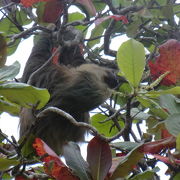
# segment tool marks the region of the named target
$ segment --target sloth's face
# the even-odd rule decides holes
[[[108,86],[110,89],[113,89],[117,87],[119,83],[117,75],[115,74],[116,73],[110,70],[108,70],[107,69],[106,74],[104,77],[104,81]]]

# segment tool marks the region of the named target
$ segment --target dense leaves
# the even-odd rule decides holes
[[[28,141],[25,136],[18,143],[13,137],[9,138],[0,130],[0,179],[11,179],[16,175],[16,180],[33,179],[44,179],[79,180],[103,180],[128,179],[135,180],[160,179],[164,178],[161,172],[162,168],[157,161],[166,164],[168,169],[166,173],[174,180],[180,180],[180,95],[180,50],[180,33],[179,28],[180,8],[179,1],[152,0],[114,0],[110,1],[90,0],[77,0],[73,1],[61,0],[2,0],[0,4],[0,107],[0,113],[6,112],[18,116],[21,107],[42,109],[49,99],[49,94],[47,90],[16,82],[19,77],[20,64],[16,62],[9,66],[5,64],[8,56],[13,54],[23,40],[38,34],[42,31],[49,32],[47,28],[50,23],[54,23],[56,27],[53,33],[54,46],[53,53],[58,49],[59,37],[66,27],[71,26],[83,32],[84,38],[81,42],[81,51],[87,62],[94,63],[114,69],[117,74],[120,84],[112,93],[112,97],[97,110],[91,117],[90,125],[83,127],[90,131],[94,137],[87,144],[87,160],[81,156],[81,152],[77,144],[69,141],[64,147],[64,157],[67,165],[40,139],[28,134]],[[58,52],[53,58],[54,63],[58,63]],[[162,177],[157,176],[159,170]]]

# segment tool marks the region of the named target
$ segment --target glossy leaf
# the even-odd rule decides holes
[[[2,18],[0,22],[0,33],[1,31],[4,37],[5,37],[11,34],[15,34],[17,33],[18,35],[19,31],[16,25],[12,23],[11,22],[6,16],[6,18]],[[7,55],[9,55],[13,54],[16,50],[20,42],[21,38],[19,39],[17,39],[13,44],[8,46],[7,51]],[[10,39],[6,39],[7,43],[9,40]]]
[[[130,178],[130,180],[150,180],[155,178],[155,173],[159,171],[160,169],[157,167],[151,170],[147,170],[141,173],[138,173],[140,174],[133,176],[135,177]]]
[[[110,179],[111,180],[113,180],[117,178],[123,178],[127,176],[133,169],[135,165],[139,162],[142,157],[143,159],[144,154],[140,151],[141,145],[135,148],[124,157],[120,162],[113,173]]]
[[[177,114],[173,114],[168,117],[165,122],[165,123],[167,129],[172,135],[177,136],[178,136],[178,135],[180,131],[180,113],[175,113]]]
[[[20,162],[18,160],[14,160],[8,159],[0,158],[0,171],[4,171],[9,169],[11,167],[19,164]]]
[[[0,112],[7,112],[11,114],[12,115],[17,115],[15,116],[19,115],[20,110],[20,106],[17,105],[7,101],[7,100],[2,97],[0,97]]]
[[[146,93],[148,95],[159,95],[168,94],[172,94],[176,95],[180,94],[180,86],[178,86],[168,89],[164,90],[154,91],[153,90]]]
[[[12,65],[8,66],[5,66],[1,68],[0,69],[0,81],[11,80],[18,74],[20,69],[20,65],[18,61],[14,62]]]
[[[130,39],[122,44],[119,48],[117,54],[117,62],[120,69],[122,73],[129,82],[133,87],[138,87],[141,80],[145,65],[145,53],[144,46],[139,42],[133,39]]]
[[[107,116],[100,114],[95,114],[95,115],[91,117],[91,121],[90,122],[92,125],[93,126],[99,131],[99,133],[107,137],[111,137],[118,133],[118,129],[114,125],[114,123],[110,120],[106,122],[102,123],[99,122],[103,121],[108,118]],[[121,125],[122,127],[122,124]]]
[[[32,21],[29,17],[25,11],[21,10],[16,10],[16,17],[19,24],[23,26],[23,25],[27,25],[31,23]]]
[[[141,144],[139,143],[132,142],[128,141],[124,141],[126,142],[121,142],[113,143],[113,147],[114,146],[118,148],[123,149],[125,151],[130,151],[134,149],[135,148]]]
[[[142,106],[150,109],[150,112],[157,116],[158,116],[163,119],[166,119],[168,117],[168,113],[162,108],[154,101],[150,99],[143,97],[137,97],[137,99],[142,105]]]
[[[92,0],[93,3],[97,12],[101,12],[106,6],[106,4],[100,0]]]
[[[161,107],[165,109],[168,113],[172,114],[179,113],[180,111],[180,104],[176,102],[176,97],[170,94],[163,94],[165,95],[161,95],[159,98]]]
[[[91,172],[91,174],[93,178],[93,180],[104,180],[111,166],[112,162],[112,157],[110,148],[108,144],[108,143],[105,142],[101,140],[97,137],[95,137],[89,142],[87,150],[87,161],[89,164]]]
[[[26,84],[20,83],[3,83],[5,84],[0,84],[0,95],[1,95],[8,99],[9,101],[22,106],[26,107],[30,107],[33,105],[37,105],[38,102],[38,104],[37,108],[39,109],[43,107],[48,101],[50,97],[50,96],[47,90],[45,89],[36,88],[32,86]]]
[[[7,53],[7,48],[6,41],[2,34],[0,34],[0,67],[4,66],[6,61]]]
[[[90,178],[88,172],[89,171],[87,162],[85,161],[81,155],[79,146],[76,143],[72,142],[68,142],[67,144],[63,146],[63,155],[66,161],[66,163],[80,179],[87,180],[91,179]]]
[[[97,26],[91,31],[91,34],[90,39],[92,39],[88,42],[88,46],[91,47],[92,47],[100,42],[100,38],[95,39],[97,38],[95,37],[102,36],[103,35],[104,29],[103,24],[101,24]]]
[[[73,22],[74,21],[81,20],[81,22],[84,18],[85,20],[85,17],[82,13],[76,12],[72,13],[69,13],[68,16],[68,22]],[[77,28],[75,29],[78,29],[82,31],[87,27],[85,26],[79,25],[75,27]]]

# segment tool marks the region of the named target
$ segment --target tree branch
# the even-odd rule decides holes
[[[40,121],[44,116],[46,116],[47,113],[52,112],[59,114],[59,115],[64,117],[65,118],[71,123],[76,126],[79,127],[85,128],[92,131],[94,136],[97,136],[104,141],[109,142],[110,142],[118,138],[123,135],[125,130],[129,127],[126,123],[125,126],[119,133],[114,136],[110,138],[108,138],[100,134],[99,133],[97,129],[90,125],[86,123],[81,122],[77,122],[71,115],[60,109],[56,107],[49,107],[39,113],[37,116],[37,117]]]

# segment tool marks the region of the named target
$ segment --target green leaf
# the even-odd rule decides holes
[[[23,141],[24,145],[23,146],[21,150],[22,155],[25,157],[29,157],[33,156],[34,150],[33,146],[31,145],[34,143],[35,137],[33,134],[28,135],[28,137],[25,142],[24,144],[24,141],[24,138],[26,138],[26,136],[23,136],[19,141],[20,146]]]
[[[87,45],[90,47],[92,47],[100,42],[100,38],[95,39],[97,37],[103,35],[104,30],[105,30],[103,26],[103,23],[100,24],[94,28],[91,32],[91,34],[90,39],[94,39],[93,40],[90,40]]]
[[[158,95],[168,94],[172,94],[176,95],[180,94],[180,86],[177,86],[169,89],[156,91],[150,91],[145,94],[147,95],[151,95],[149,96],[153,95],[157,95],[160,96]]]
[[[48,90],[44,89],[36,88],[27,84],[19,83],[3,83],[5,84],[0,84],[0,95],[4,96],[6,98],[10,101],[21,106],[26,107],[32,107],[32,105],[37,105],[38,102],[37,110],[43,107],[48,101],[50,97]]]
[[[152,170],[147,170],[137,175],[136,175],[132,178],[129,179],[131,180],[150,180],[155,178],[155,173],[159,171],[160,169],[157,167],[156,167]]]
[[[165,125],[167,129],[170,133],[171,134],[177,137],[180,131],[180,113],[176,113],[178,114],[173,114],[168,117],[164,122],[165,122]]]
[[[122,0],[112,0],[112,3],[115,8],[118,8],[123,6],[124,7],[130,6],[132,3],[132,1]]]
[[[98,131],[101,134],[107,137],[111,137],[118,133],[119,132],[118,130],[112,121],[110,120],[106,122],[101,123],[99,122],[103,121],[108,118],[108,117],[99,113],[100,114],[95,114],[95,115],[91,117],[91,122],[90,120],[91,125],[95,127]],[[122,124],[121,125],[122,127]]]
[[[169,113],[171,114],[180,113],[180,104],[176,102],[176,97],[170,94],[163,94],[165,95],[161,95],[160,98],[159,96],[160,102],[161,107],[165,108],[168,112]]]
[[[14,23],[12,23],[7,17],[0,20],[0,32],[2,32],[4,36],[6,36],[19,33],[20,32]],[[10,55],[14,53],[17,48],[19,44],[21,39],[19,39],[14,42],[16,43],[11,44],[13,45],[8,46],[7,50],[7,54]],[[6,38],[6,42],[10,41],[8,40],[10,39]]]
[[[7,52],[7,46],[6,41],[3,35],[0,33],[0,67],[3,67],[4,66],[6,62]]]
[[[75,13],[69,13],[68,16],[68,22],[72,22],[80,20],[83,20],[85,17],[83,14],[78,12],[73,12]],[[78,28],[77,29],[82,31],[87,27],[80,25],[74,27]]]
[[[0,32],[3,32],[3,34],[8,35],[18,33],[19,31],[15,25],[16,24],[12,23],[6,16],[6,18],[2,18],[0,22]]]
[[[121,149],[125,151],[130,151],[139,145],[141,144],[139,143],[132,142],[128,141],[124,141],[126,142],[122,142],[112,143],[113,145],[114,146]]]
[[[87,172],[89,171],[89,168],[87,163],[83,158],[80,153],[80,151],[79,147],[76,143],[72,142],[69,142],[63,146],[63,155],[66,161],[66,163],[80,179],[87,180],[91,179],[90,178]]]
[[[180,153],[180,133],[179,133],[176,139],[176,148]]]
[[[133,117],[133,119],[138,120],[146,120],[151,116],[149,114],[141,111],[137,108],[132,108],[131,111],[131,117]]]
[[[118,92],[119,92],[123,93],[122,97],[121,95],[117,95],[117,97],[115,96],[117,99],[116,98],[116,103],[122,106],[123,106],[127,103],[129,95],[130,94],[134,91],[133,90],[129,83],[123,83],[119,88]]]
[[[119,67],[121,71],[125,77],[133,87],[138,87],[141,80],[145,65],[145,53],[144,46],[139,42],[133,39],[130,39],[122,44],[118,50],[117,55],[117,62]]]
[[[152,100],[144,97],[137,97],[137,99],[141,104],[143,106],[146,108],[149,108],[152,114],[153,114],[163,119],[166,119],[168,117],[168,113],[162,108],[159,106],[159,104]]]
[[[93,3],[97,12],[102,12],[102,9],[103,11],[106,6],[106,4],[100,0],[92,0]]]
[[[163,6],[161,10],[162,15],[168,19],[172,19],[174,17],[173,6],[171,5],[165,5],[167,6]]]
[[[173,180],[179,180],[180,178],[180,173],[177,173],[173,178]]]
[[[146,120],[148,128],[147,131],[149,133],[155,135],[154,139],[157,140],[161,139],[162,137],[162,130],[166,129],[164,121],[160,122],[158,122],[160,121],[153,116],[151,116]]]
[[[37,16],[37,20],[39,24],[45,25],[48,24],[43,21],[43,17],[45,9],[45,6],[47,2],[39,2],[37,6],[36,12]]]
[[[180,17],[180,3],[179,5],[175,4],[177,5],[174,5],[173,9],[174,15],[175,13],[177,17]]]
[[[6,98],[0,97],[0,112],[7,112],[11,114],[12,115],[19,115],[20,109],[20,107],[18,105],[11,103],[6,100],[4,99]]]
[[[110,179],[111,180],[115,180],[117,178],[123,178],[127,176],[133,169],[133,166],[137,164],[144,155],[141,151],[140,149],[142,145],[140,145],[135,148],[124,157],[117,166]]]
[[[12,160],[8,159],[0,158],[0,171],[4,171],[7,170],[12,166],[18,165],[20,162],[17,160]]]
[[[31,23],[32,21],[27,15],[27,14],[24,10],[20,10],[18,11],[17,9],[16,13],[16,17],[19,24],[23,26]]]
[[[19,72],[20,68],[20,66],[19,62],[15,61],[17,62],[15,62],[11,65],[9,66],[5,66],[1,68],[0,69],[0,81],[12,80]]]
[[[134,38],[139,31],[140,26],[142,23],[141,19],[139,18],[135,19],[134,21],[128,25],[127,26],[127,30],[126,33],[127,31],[127,36],[131,38]]]
[[[11,55],[17,50],[19,43],[20,45],[21,39],[17,39],[12,45],[8,46],[7,53],[9,57]]]

